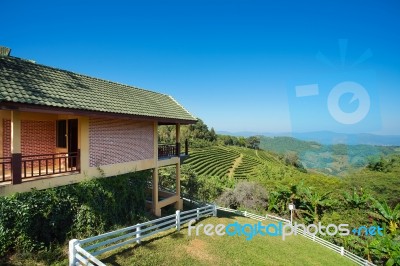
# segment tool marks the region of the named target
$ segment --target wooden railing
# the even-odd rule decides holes
[[[58,153],[54,154],[34,155],[30,155],[22,156],[22,178],[26,178],[42,176],[78,171],[80,170],[79,164],[80,164],[80,152],[73,152],[71,153]]]
[[[1,157],[0,160],[0,166],[1,176],[0,182],[4,182],[10,179],[9,175],[8,177],[7,175],[7,171],[9,172],[11,168],[11,157]]]
[[[176,145],[160,144],[158,147],[158,156],[159,158],[164,157],[168,157],[177,156],[176,149]]]
[[[166,157],[171,157],[180,156],[181,154],[181,143],[178,143],[174,144],[159,144],[158,149],[158,156],[159,158]],[[185,140],[185,150],[184,148],[185,153],[183,154],[188,155],[188,151],[189,147],[188,140]]]
[[[20,155],[19,160],[13,160],[13,157],[4,157],[0,158],[0,183],[12,180],[19,180],[28,178],[37,177],[80,171],[80,151],[77,152],[33,155]],[[20,176],[15,177],[16,173]]]

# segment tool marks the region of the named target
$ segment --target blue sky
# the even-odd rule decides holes
[[[400,18],[400,4],[395,1],[208,1],[114,1],[110,2],[92,1],[7,1],[2,3],[2,28],[0,36],[0,45],[12,48],[12,55],[34,60],[39,63],[172,95],[192,113],[217,130],[231,131],[279,132],[328,130],[342,132],[369,132],[383,134],[400,134]],[[328,110],[329,94],[335,86],[348,80],[361,85],[369,96],[369,111],[361,122],[345,124]],[[363,98],[354,97],[351,90],[338,98],[339,109],[352,115],[365,102]],[[308,97],[296,97],[295,86],[317,84],[319,94]],[[353,66],[364,53],[364,60]],[[316,57],[319,52],[326,60]]]

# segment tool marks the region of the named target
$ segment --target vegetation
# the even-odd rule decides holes
[[[145,171],[108,178],[94,179],[77,184],[38,191],[34,190],[26,193],[20,193],[5,197],[0,197],[0,264],[16,257],[20,257],[20,254],[38,253],[40,256],[36,258],[45,264],[49,264],[60,259],[63,255],[59,245],[73,238],[82,238],[106,232],[114,228],[133,224],[143,219],[145,202],[145,194],[149,172]],[[14,252],[18,255],[11,256]]]
[[[185,184],[183,191],[191,191],[191,196],[216,201],[220,204],[233,208],[250,210],[262,213],[267,212],[289,218],[288,203],[294,203],[296,207],[294,219],[299,222],[307,224],[320,222],[324,224],[335,223],[335,224],[348,223],[350,228],[378,225],[385,228],[385,236],[373,237],[365,234],[342,237],[324,237],[377,264],[400,265],[399,211],[400,207],[400,158],[397,147],[382,147],[363,145],[348,146],[344,145],[322,145],[315,142],[307,142],[285,137],[268,139],[272,152],[259,149],[266,146],[265,138],[260,136],[260,147],[248,146],[249,138],[218,136],[204,148],[191,150],[191,157],[186,163],[191,172],[191,181]],[[205,187],[209,187],[212,192],[204,196]],[[184,176],[187,170],[182,170]]]
[[[307,169],[313,169],[319,172],[331,175],[346,176],[351,170],[363,168],[369,163],[371,163],[371,167],[376,167],[377,170],[380,166],[379,163],[391,163],[380,161],[381,156],[387,156],[393,154],[399,154],[399,150],[397,147],[383,146],[359,145],[354,145],[348,146],[343,144],[325,145],[312,141],[304,141],[289,137],[266,137],[262,136],[260,139],[260,143],[259,147],[263,149],[276,152],[285,156],[288,154],[295,154]]]
[[[243,236],[207,236],[202,233],[197,236],[193,235],[189,237],[186,225],[178,234],[174,229],[156,235],[145,241],[139,246],[135,244],[122,248],[111,253],[105,254],[101,258],[103,262],[115,265],[235,265],[354,265],[351,261],[334,252],[330,252],[326,248],[304,238],[300,236],[290,236],[284,241],[278,237],[262,236],[256,236],[250,241],[245,240]],[[213,217],[202,220],[197,224],[226,224],[237,222],[243,224],[247,223],[254,224],[254,220],[223,213],[219,211],[218,218]]]

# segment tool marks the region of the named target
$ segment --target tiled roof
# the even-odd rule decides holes
[[[38,64],[19,58],[8,56],[0,56],[0,106],[2,102],[8,102],[37,105],[51,107],[55,107],[129,115],[142,116],[156,118],[163,118],[175,120],[183,120],[187,122],[195,122],[196,120],[188,111],[170,96],[108,81],[87,76]]]

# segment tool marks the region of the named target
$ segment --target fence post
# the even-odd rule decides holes
[[[316,237],[315,233],[314,235],[313,233],[313,241],[315,241]]]
[[[340,252],[341,256],[344,256],[344,247],[341,247]]]
[[[176,213],[176,228],[179,233],[180,230],[180,210],[177,210]]]
[[[217,206],[215,203],[213,206],[213,216],[216,217],[217,217]]]
[[[197,207],[196,211],[197,217],[197,222],[200,218],[199,207],[198,209]]]
[[[136,230],[137,234],[136,232],[136,238],[139,238],[136,240],[137,244],[141,244],[141,238],[140,240],[141,234],[140,232],[141,228],[140,224],[137,224]]]
[[[244,217],[247,217],[247,211],[244,211]]]
[[[77,262],[76,257],[76,251],[75,246],[79,244],[79,241],[77,239],[73,239],[69,241],[69,266],[75,266],[76,262]]]

